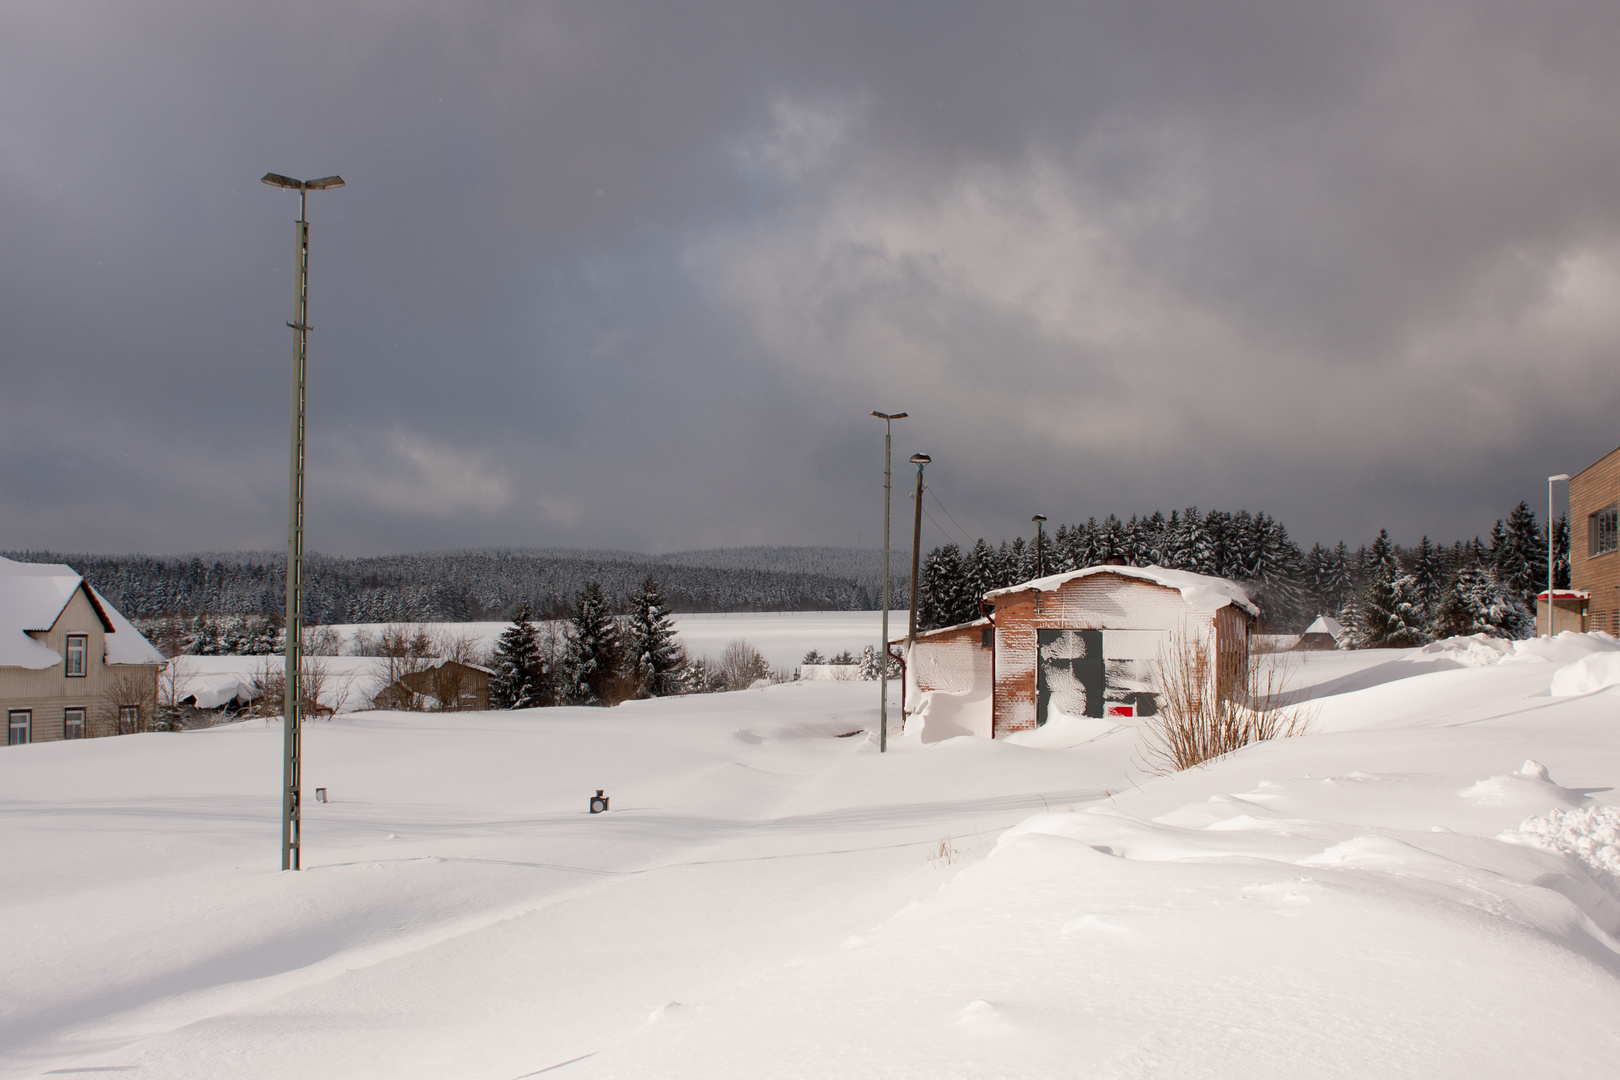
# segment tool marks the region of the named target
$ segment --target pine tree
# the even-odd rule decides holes
[[[1529,636],[1533,631],[1533,619],[1521,600],[1498,582],[1490,568],[1479,561],[1469,560],[1456,570],[1446,588],[1432,625],[1432,631],[1436,637],[1482,634],[1513,639]]]
[[[1554,538],[1554,587],[1560,589],[1568,589],[1570,585],[1570,545],[1569,524],[1566,516],[1560,515],[1555,527]]]
[[[1398,561],[1392,554],[1382,562],[1362,596],[1358,631],[1362,647],[1407,647],[1424,644],[1431,639],[1427,628],[1428,618],[1422,601],[1420,588],[1414,576],[1402,569]]]
[[[538,631],[532,621],[528,603],[524,602],[515,614],[513,623],[504,630],[497,641],[492,658],[495,671],[490,683],[491,707],[497,709],[531,708],[550,703],[549,679],[539,641]]]
[[[630,598],[631,609],[626,628],[626,646],[625,669],[635,684],[635,697],[664,696],[678,692],[682,682],[680,670],[686,661],[684,650],[676,639],[676,631],[654,575],[649,572],[639,591]]]
[[[1522,500],[1510,513],[1505,526],[1499,520],[1492,536],[1492,560],[1498,582],[1505,588],[1519,595],[1528,604],[1538,592],[1545,588],[1547,573],[1546,536],[1538,525],[1535,512]]]
[[[1411,572],[1416,582],[1427,619],[1437,610],[1446,582],[1445,568],[1441,550],[1433,545],[1425,534],[1411,557]]]
[[[566,701],[578,704],[615,704],[614,685],[620,675],[621,659],[621,634],[599,582],[591,579],[577,595],[567,631],[567,645],[564,667]]]

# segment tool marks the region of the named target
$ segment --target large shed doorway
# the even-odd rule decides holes
[[[1037,682],[1036,725],[1043,726],[1051,714],[1103,718],[1106,677],[1101,630],[1043,629],[1037,629]]]

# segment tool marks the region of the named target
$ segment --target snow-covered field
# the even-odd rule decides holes
[[[858,656],[866,645],[877,647],[881,639],[881,611],[830,611],[824,612],[703,613],[674,615],[673,622],[681,641],[690,656],[717,659],[731,641],[741,639],[752,643],[774,668],[791,672],[810,649],[818,649],[828,657],[847,650]],[[469,637],[483,651],[492,649],[501,632],[511,624],[503,622],[429,623],[408,625],[424,627],[430,634],[446,634]],[[358,632],[377,633],[378,624],[336,624],[330,627],[347,648]],[[909,612],[903,610],[890,612],[890,639],[904,636]]]
[[[695,698],[503,714],[360,714],[308,725],[305,788],[328,787],[331,803],[306,802],[305,872],[277,873],[279,724],[259,721],[195,732],[13,747],[0,752],[0,1077],[110,1072],[137,1077],[1139,1077],[1594,1077],[1620,1074],[1620,797],[1620,653],[1606,636],[1506,645],[1474,640],[1421,651],[1310,654],[1300,672],[1320,706],[1313,735],[1256,746],[1188,774],[1144,776],[1136,731],[1077,723],[1013,741],[896,739],[881,757],[866,734],[877,720],[874,684],[801,683]],[[612,795],[611,813],[585,813],[593,789]]]

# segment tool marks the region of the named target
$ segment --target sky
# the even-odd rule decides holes
[[[1427,0],[1008,3],[538,2],[446,3],[7,0],[0,26],[0,549],[157,553],[277,547],[286,543],[295,195],[259,184],[263,173],[344,177],[346,188],[311,195],[307,547],[350,555],[474,546],[589,546],[654,552],[753,544],[880,546],[884,426],[870,411],[909,411],[894,427],[896,541],[909,525],[910,454],[931,453],[924,543],[1028,535],[1035,512],[1058,522],[1182,507],[1265,510],[1302,543],[1475,536],[1524,498],[1544,513],[1548,474],[1576,471],[1620,444],[1620,126],[1620,4]]]

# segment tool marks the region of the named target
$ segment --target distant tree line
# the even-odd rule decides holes
[[[649,572],[637,588],[615,605],[598,581],[587,582],[576,595],[562,630],[536,625],[527,607],[520,607],[511,625],[501,634],[488,661],[491,671],[491,706],[500,710],[570,704],[612,706],[626,700],[742,689],[772,674],[763,656],[744,640],[731,642],[718,661],[689,657],[680,643],[657,579]]]
[[[1415,644],[1452,634],[1486,632],[1515,638],[1533,633],[1535,595],[1547,587],[1547,532],[1523,501],[1505,519],[1497,521],[1488,543],[1478,538],[1441,547],[1425,537],[1415,547],[1399,548],[1382,529],[1372,543],[1352,550],[1342,541],[1331,549],[1317,543],[1304,552],[1289,537],[1284,525],[1264,513],[1186,510],[1060,526],[1047,537],[1041,560],[1045,574],[1056,574],[1098,565],[1159,566],[1226,578],[1243,584],[1260,609],[1263,632],[1299,633],[1318,615],[1335,615],[1361,646]],[[993,546],[981,538],[966,553],[954,542],[932,549],[922,562],[918,592],[919,628],[932,629],[976,619],[983,594],[1037,577],[1035,545],[1019,538]],[[1561,516],[1554,526],[1556,586],[1569,586],[1568,524]]]
[[[753,548],[711,552],[713,565],[703,565],[704,552],[688,552],[660,559],[631,553],[500,550],[455,551],[358,558],[307,556],[304,613],[307,624],[505,620],[525,605],[536,618],[566,617],[588,581],[600,584],[615,614],[625,614],[629,597],[646,574],[656,574],[673,611],[873,610],[880,592],[879,552],[824,548]],[[64,562],[74,567],[125,615],[137,619],[213,617],[223,634],[231,620],[280,620],[285,601],[285,555],[266,552],[179,556],[122,556],[12,551],[7,557],[34,562]],[[894,595],[906,597],[905,582],[894,578]]]

